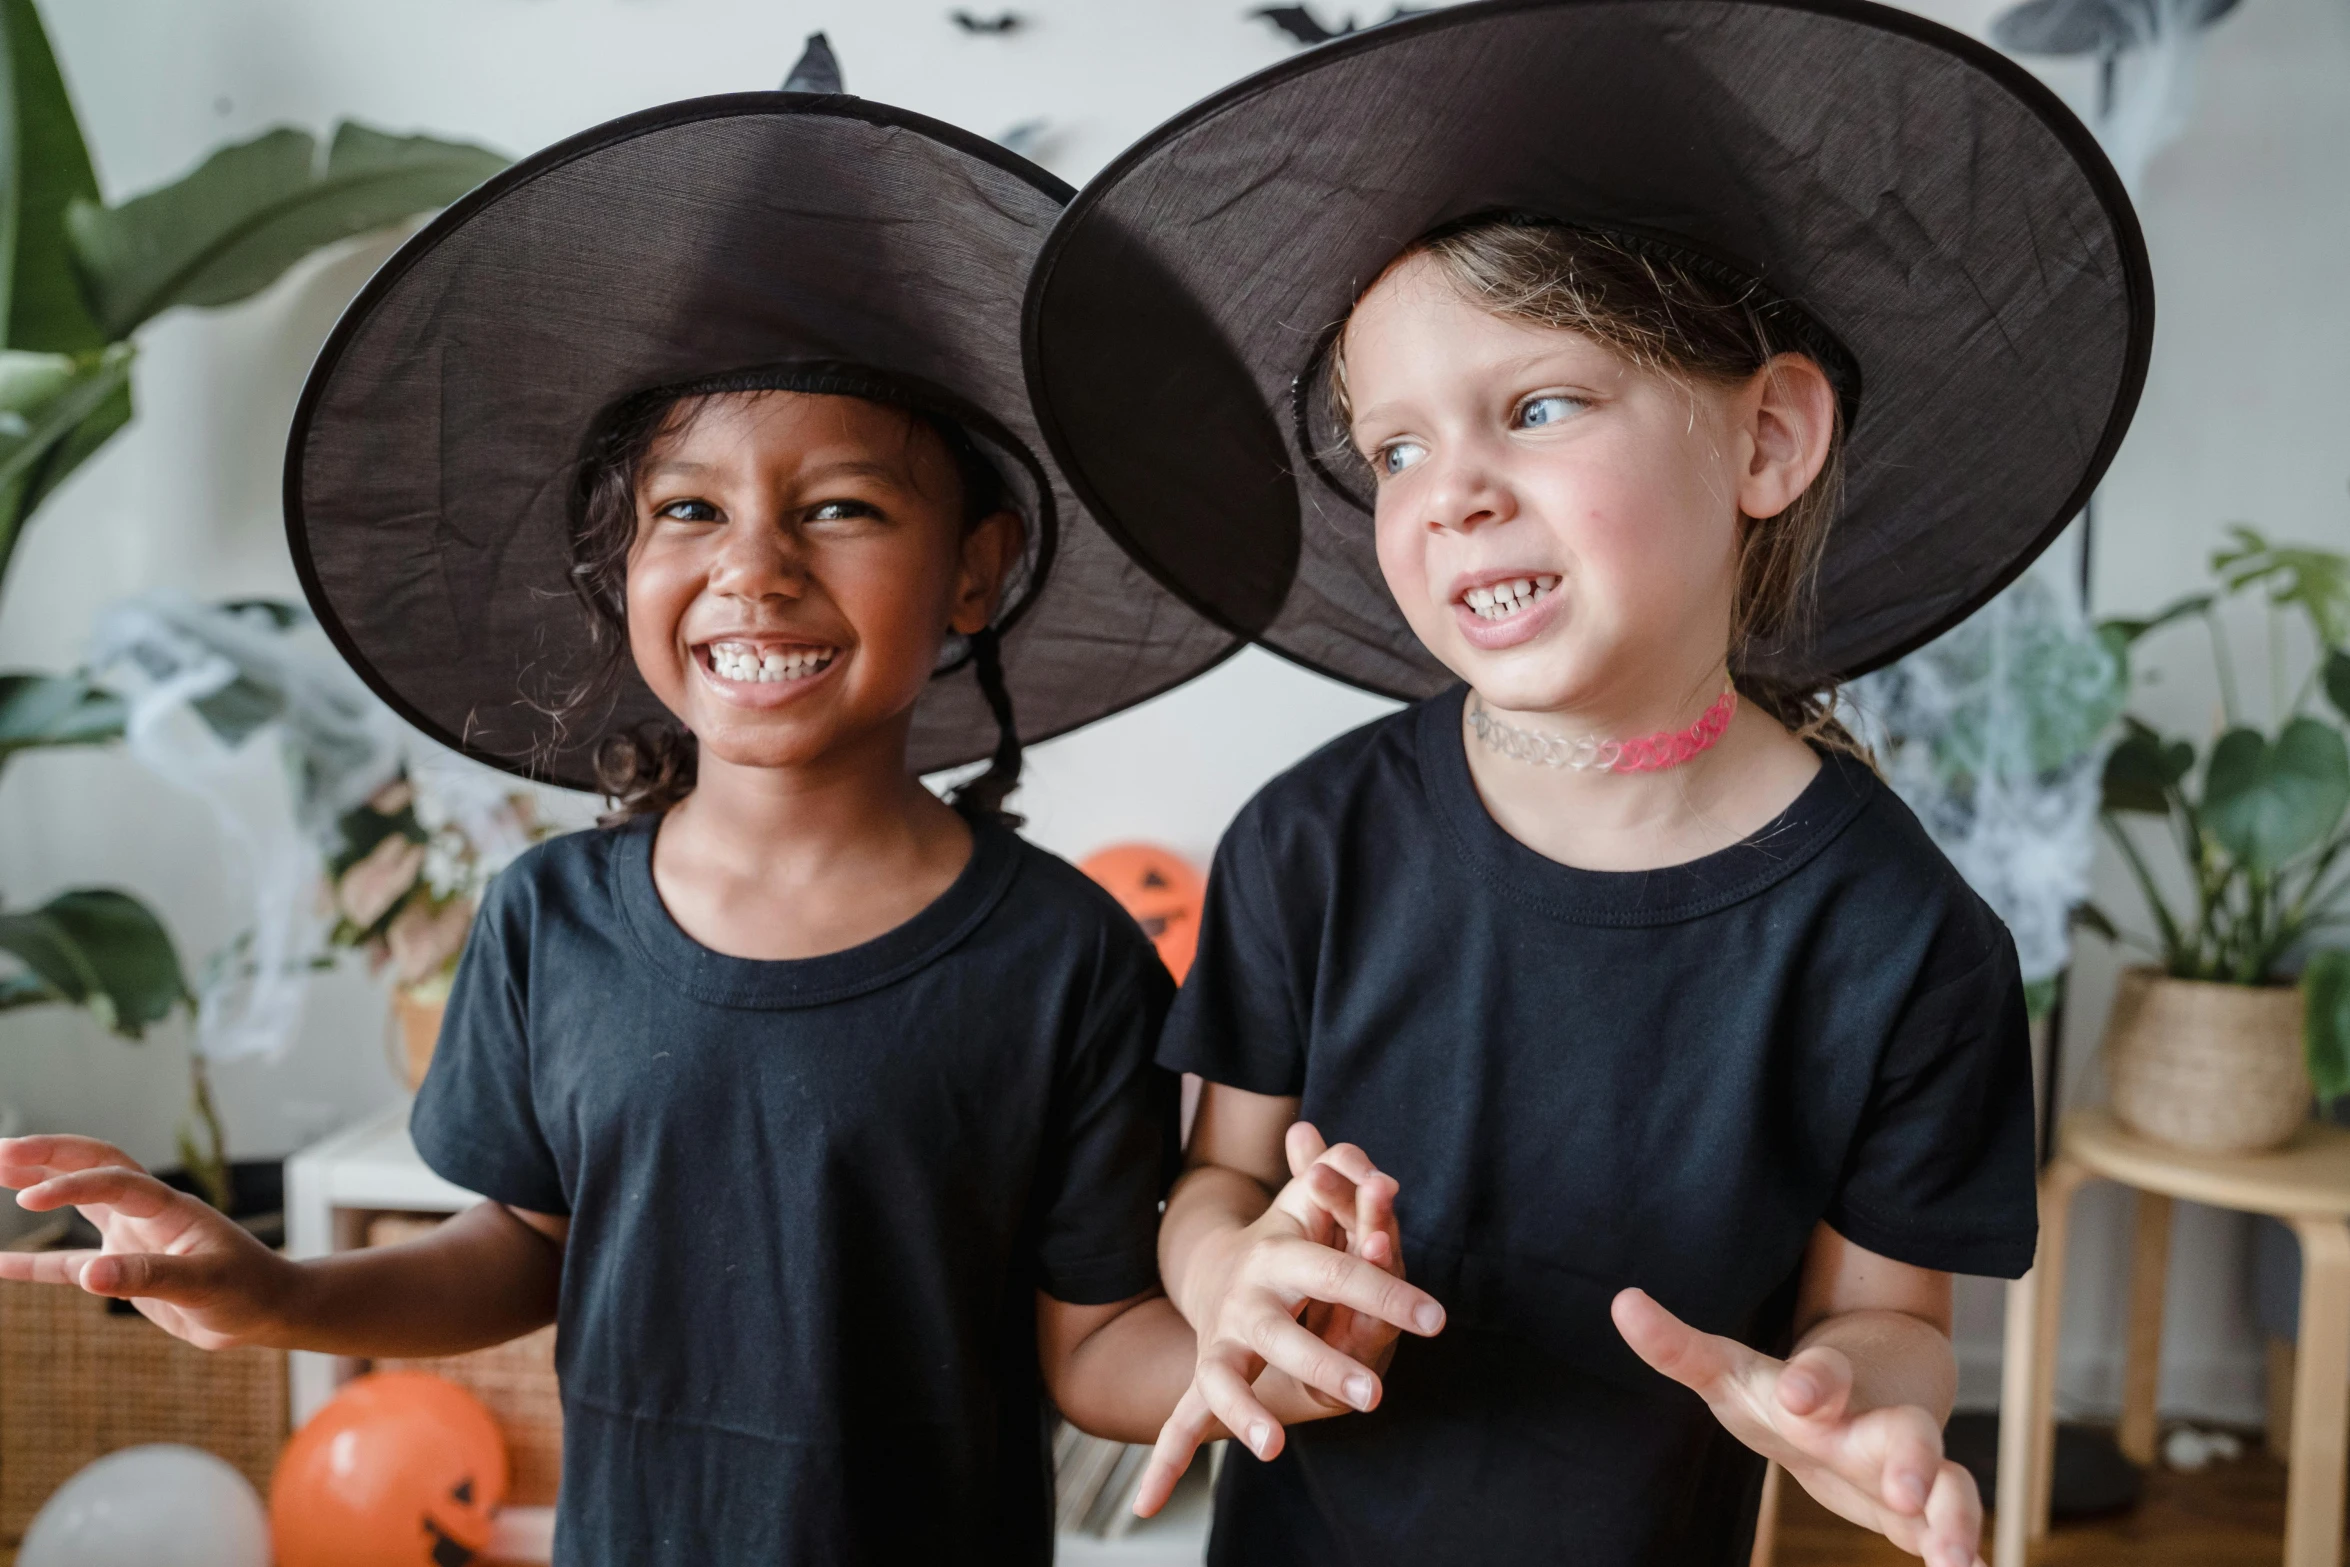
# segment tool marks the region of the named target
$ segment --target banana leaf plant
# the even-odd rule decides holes
[[[2142,894],[2153,935],[2123,932],[2101,911],[2083,912],[2091,927],[2143,950],[2173,977],[2252,986],[2300,982],[2305,1001],[2305,1040],[2312,1082],[2328,1102],[2350,1093],[2350,823],[2350,559],[2333,551],[2275,544],[2240,524],[2210,560],[2215,590],[2188,595],[2148,618],[2106,621],[2100,629],[2119,652],[2166,626],[2200,621],[2208,636],[2221,696],[2221,728],[2206,752],[2131,715],[2103,773],[2103,822]],[[2266,600],[2266,725],[2249,715],[2223,607],[2249,595]],[[2156,838],[2184,875],[2185,898],[2165,891],[2144,844]],[[2315,645],[2309,669],[2295,679],[2290,629],[2298,621]]]
[[[104,201],[83,133],[33,0],[0,0],[0,455],[0,578],[4,578],[27,526],[58,486],[132,420],[137,334],[146,323],[175,308],[223,306],[252,296],[317,249],[445,205],[504,166],[505,158],[477,146],[341,123],[323,146],[309,131],[284,126],[215,151],[176,181],[112,204]],[[179,953],[159,918],[126,891],[70,890],[33,909],[0,904],[0,949],[16,961],[0,978],[0,1008],[73,1004],[129,1040],[190,1002]],[[27,749],[104,744],[121,736],[126,704],[80,674],[0,670],[0,768]],[[210,1152],[182,1143],[192,1167],[213,1166],[215,1200],[225,1196],[217,1126],[197,1061],[196,1112]]]

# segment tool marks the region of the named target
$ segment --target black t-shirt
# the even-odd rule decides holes
[[[520,1208],[570,1216],[557,1330],[566,1437],[555,1559],[567,1567],[1050,1561],[1050,1464],[1035,1338],[1035,1290],[1073,1304],[1111,1303],[1154,1287],[1157,1214],[1174,1142],[1174,1079],[1149,1059],[1173,984],[1133,921],[1079,872],[1001,829],[980,828],[970,862],[946,893],[899,928],[847,951],[801,961],[756,961],[715,954],[678,928],[654,889],[650,822],[550,841],[497,877],[475,925],[412,1126],[426,1163],[458,1185]]]
[[[1271,1465],[1235,1452],[1222,1468],[1212,1563],[1576,1563],[1581,1567],[1744,1563],[1764,1464],[1720,1429],[1698,1397],[1639,1363],[1610,1321],[1611,1297],[1636,1284],[1697,1327],[1784,1354],[1805,1243],[1822,1220],[1867,1249],[1928,1269],[2015,1276],[2030,1265],[2036,1230],[2029,1053],[2020,979],[2010,936],[1867,768],[1833,754],[1786,813],[1740,845],[1668,870],[1602,874],[1558,865],[1506,835],[1483,808],[1466,767],[1459,688],[1338,740],[1268,787],[1241,813],[1216,854],[1197,958],[1169,1020],[1160,1061],[1253,1093],[1294,1096],[1328,1139],[1355,1141],[1397,1179],[1407,1274],[1448,1306],[1441,1336],[1401,1342],[1380,1410],[1301,1427]]]

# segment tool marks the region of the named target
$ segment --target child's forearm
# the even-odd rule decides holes
[[[1853,1387],[1848,1406],[1854,1414],[1880,1408],[1906,1405],[1923,1407],[1937,1422],[1946,1420],[1954,1404],[1957,1376],[1952,1342],[1938,1327],[1905,1312],[1861,1308],[1827,1317],[1808,1330],[1797,1344],[1797,1351],[1822,1346],[1838,1350],[1852,1367]]]
[[[511,1340],[554,1319],[562,1259],[561,1247],[498,1203],[482,1203],[415,1241],[285,1264],[272,1332],[257,1336],[285,1348],[362,1357],[425,1357],[459,1353]]]

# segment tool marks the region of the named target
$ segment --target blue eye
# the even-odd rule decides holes
[[[1374,457],[1374,466],[1380,478],[1393,477],[1426,456],[1426,448],[1418,442],[1398,441],[1380,448]]]
[[[1587,406],[1582,400],[1563,394],[1543,394],[1528,399],[1518,407],[1515,422],[1520,428],[1540,428],[1561,423]]]

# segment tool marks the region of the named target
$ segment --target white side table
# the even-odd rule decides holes
[[[408,1134],[408,1103],[404,1102],[336,1133],[288,1158],[285,1191],[288,1254],[297,1258],[322,1256],[364,1245],[367,1222],[381,1212],[455,1213],[483,1199],[436,1176],[421,1160]],[[1207,1488],[1196,1481],[1182,1489],[1161,1517],[1144,1522],[1123,1540],[1109,1541],[1063,1534],[1056,1559],[1066,1567],[1196,1567],[1204,1558],[1210,1511]],[[339,1384],[364,1369],[362,1361],[297,1351],[290,1356],[292,1419],[298,1427],[332,1397]],[[499,1562],[548,1562],[551,1558],[553,1509],[504,1508],[486,1557]]]

